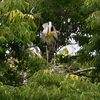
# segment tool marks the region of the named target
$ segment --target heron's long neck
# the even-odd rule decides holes
[[[51,32],[51,27],[49,27],[49,32]]]
[[[52,23],[50,21],[49,24],[49,32],[51,32]]]

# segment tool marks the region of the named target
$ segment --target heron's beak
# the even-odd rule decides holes
[[[42,57],[40,53],[36,53],[36,54],[39,58],[43,58]]]

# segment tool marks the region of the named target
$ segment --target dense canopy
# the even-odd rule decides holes
[[[73,99],[75,97],[79,99],[80,98],[83,100],[87,94],[91,94],[85,98],[87,98],[91,97],[91,100],[95,98],[99,98],[99,85],[97,85],[100,80],[100,70],[99,72],[100,64],[100,28],[99,30],[100,24],[100,0],[0,0],[0,56],[0,88],[0,92],[5,94],[7,94],[3,92],[6,91],[7,86],[3,86],[6,85],[15,86],[19,86],[23,85],[23,81],[25,78],[27,79],[34,79],[28,82],[30,82],[26,87],[24,86],[19,90],[20,94],[22,91],[25,95],[26,91],[23,89],[28,87],[31,94],[31,84],[32,84],[34,88],[34,92],[36,88],[36,93],[40,92],[40,96],[43,97],[42,92],[47,96],[48,100],[50,100],[50,94],[51,94],[52,98],[59,95],[59,92],[61,95],[61,90],[65,98],[64,97],[63,99],[70,98],[71,98],[70,95],[69,95],[65,96],[64,91],[69,93],[70,94],[75,90],[76,91],[77,89],[77,94],[73,95]],[[46,77],[43,73],[44,71],[42,72],[43,76],[41,79],[41,71],[38,70],[48,69],[46,68],[51,69],[52,65],[52,61],[54,60],[53,55],[54,51],[50,57],[51,57],[48,66],[47,66],[45,58],[46,54],[46,52],[44,44],[41,39],[41,35],[40,32],[42,24],[47,22],[51,21],[57,30],[60,31],[61,35],[59,35],[58,44],[58,50],[69,44],[72,44],[70,39],[73,39],[78,43],[81,48],[76,54],[75,56],[71,55],[68,54],[68,50],[66,48],[59,52],[61,53],[56,56],[56,59],[57,65],[64,65],[64,67],[68,69],[65,73],[62,73],[58,74],[57,81],[55,77],[53,85],[49,84],[45,79],[45,78],[49,78],[51,83],[53,82],[52,77],[57,76],[57,73],[56,75],[52,74],[45,74],[50,76]],[[32,56],[32,53],[27,51],[26,49],[26,45],[31,43],[32,42],[41,49],[42,54],[42,60],[37,57],[29,57],[30,53]],[[76,80],[75,79],[75,84],[70,83],[74,81],[69,77],[68,83],[64,78],[66,73],[71,73],[77,70],[85,68],[89,68],[91,67],[95,68],[93,69],[95,70],[90,70],[87,72],[81,73],[81,72],[77,74],[79,79],[80,80]],[[84,84],[88,84],[87,87],[92,86],[92,93],[88,88],[87,92],[83,92],[87,89],[86,86],[83,90]],[[17,90],[13,87],[11,87],[11,96],[14,90],[14,96],[18,90]],[[90,77],[90,79],[86,79],[82,76],[83,83],[81,83],[81,78],[79,78],[80,75],[83,75],[87,77]],[[20,73],[24,73],[24,71],[28,73],[27,77],[24,78],[22,74],[18,74]],[[41,80],[44,80],[45,84],[47,84],[46,88],[44,84],[39,84],[42,82]],[[51,92],[50,93],[46,94],[46,92],[41,91],[42,89],[46,91],[46,90]],[[77,84],[82,84],[83,88],[79,87],[79,90]],[[69,91],[65,90],[66,87],[66,89],[71,88],[69,89],[74,88],[74,90]],[[96,90],[97,95],[93,95],[93,91]],[[70,84],[69,87],[65,85],[62,84],[66,84],[64,83]],[[55,95],[54,94],[53,96],[52,91],[56,91]],[[39,83],[37,76],[38,76],[40,80],[41,82]],[[82,93],[80,97],[79,98],[78,94]],[[26,98],[27,98],[29,94],[27,93]],[[58,82],[60,79],[62,83]],[[61,100],[62,98],[61,96],[59,100]],[[88,83],[88,82],[92,82],[92,83]],[[92,84],[96,82],[96,84]],[[23,96],[22,94],[22,98],[24,98]],[[35,80],[35,82],[32,81]],[[3,95],[2,98],[4,97]],[[33,95],[32,98],[33,100]]]

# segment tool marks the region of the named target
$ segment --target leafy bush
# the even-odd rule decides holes
[[[16,63],[16,59],[14,59],[13,58],[12,63],[10,63],[11,61],[10,61],[3,67],[7,67],[6,68],[5,72],[4,70],[3,73],[0,74],[0,81],[4,83],[3,84],[7,85],[16,86],[21,86],[22,84],[24,79],[31,76],[32,75],[36,72],[40,70],[41,69],[43,69],[47,67],[46,64],[46,60],[44,59],[40,59],[37,57],[33,57],[35,58],[30,58],[23,60],[19,61],[17,60],[18,63]],[[27,73],[27,77],[24,78],[24,73],[26,72]],[[2,67],[4,66],[0,67],[3,69]],[[10,64],[9,66],[9,62]]]
[[[28,84],[20,87],[5,86],[5,85],[0,84],[0,100],[32,100],[79,100],[91,100],[96,99],[94,100],[99,100],[100,96],[100,84],[96,85],[97,84],[92,84],[89,80],[84,77],[80,77],[76,75],[71,75],[67,74],[66,76],[62,76],[61,74],[51,74],[50,71],[46,70],[42,70],[37,72],[28,80],[30,80]]]

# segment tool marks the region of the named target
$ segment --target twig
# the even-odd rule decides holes
[[[77,74],[81,72],[84,72],[92,70],[96,70],[98,68],[92,67],[90,67],[90,68],[78,70],[70,73],[75,74]]]
[[[39,21],[39,23],[37,29],[34,31],[37,32],[40,27],[41,22],[43,25],[43,21],[42,17],[38,17]]]
[[[84,74],[81,74],[81,72],[91,71],[92,70],[96,70],[98,68],[93,67],[89,67],[91,68],[83,69],[76,71],[68,73],[66,74],[73,74],[77,75],[78,73],[79,76],[83,76],[91,78],[100,78],[100,76],[92,76]]]
[[[60,31],[62,28],[62,23],[69,12],[68,11],[69,8],[70,10],[71,4],[66,10],[63,16],[63,17],[59,23],[57,27],[60,26]]]
[[[83,74],[79,74],[80,76],[84,76],[90,78],[100,78],[100,76],[92,76]]]
[[[59,16],[60,12],[58,12],[58,13],[55,18],[54,17],[53,24],[54,24],[57,17]]]
[[[48,49],[46,44],[46,53],[47,59],[46,57],[47,61],[47,66],[48,64]]]
[[[64,34],[62,39],[58,42],[58,48],[59,46],[60,45],[64,42],[63,41],[67,40],[65,39],[70,36],[72,32],[72,30],[77,28],[79,24],[80,23],[76,23],[73,25],[72,26],[66,33],[67,34]]]

